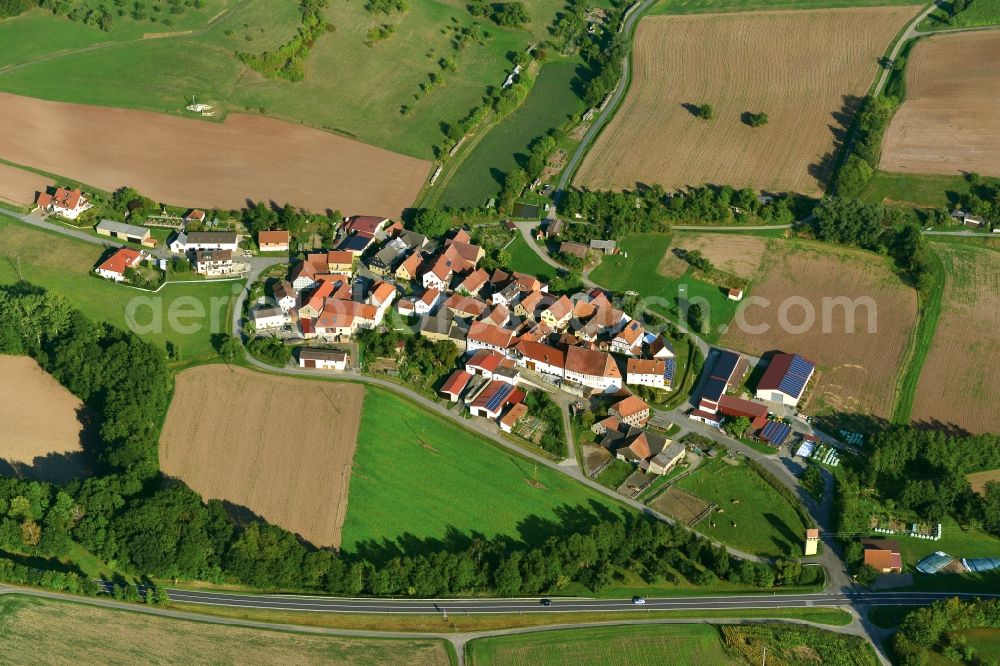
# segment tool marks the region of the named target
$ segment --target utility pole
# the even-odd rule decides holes
[[[766,666],[766,644],[763,649],[762,666]]]

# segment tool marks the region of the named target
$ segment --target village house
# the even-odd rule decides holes
[[[373,234],[365,232],[358,232],[344,239],[340,244],[337,249],[345,252],[350,252],[353,256],[358,257],[365,253],[370,246],[375,242],[375,238]]]
[[[540,320],[553,329],[560,331],[565,329],[569,323],[573,313],[573,304],[567,296],[563,295],[556,301],[547,308],[541,312]]]
[[[286,230],[265,230],[258,233],[258,247],[261,252],[288,252],[290,247],[290,233]]]
[[[279,307],[257,307],[252,312],[253,323],[257,331],[267,329],[280,328],[290,321],[288,313]]]
[[[308,261],[301,261],[291,268],[289,275],[293,289],[299,292],[310,288],[317,283],[317,272],[315,266]]]
[[[861,539],[864,557],[864,564],[872,567],[881,574],[894,573],[902,573],[902,562],[900,544],[896,540],[871,538],[869,539]]]
[[[424,248],[429,242],[426,236],[415,231],[402,229],[396,237],[404,242],[407,248],[411,250],[419,250]]]
[[[462,370],[455,370],[448,378],[442,386],[439,392],[446,397],[452,402],[458,402],[473,376],[469,372]]]
[[[382,231],[391,221],[387,218],[372,216],[353,216],[345,219],[341,227],[342,231],[346,234],[351,234],[364,233],[373,236],[378,232]]]
[[[612,415],[610,415],[595,423],[591,427],[591,431],[598,435],[604,435],[609,431],[619,431],[624,430],[618,418]]]
[[[296,293],[291,283],[286,280],[277,280],[272,287],[272,292],[275,304],[282,309],[282,311],[287,312],[294,308],[297,302]]]
[[[330,250],[324,254],[320,253],[308,255],[310,261],[318,268],[325,265],[326,272],[333,274],[339,274],[353,276],[355,268],[355,256],[352,252],[337,250]]]
[[[611,351],[630,356],[636,356],[640,354],[642,350],[642,346],[645,330],[641,323],[636,320],[632,320],[620,331],[614,337],[611,342]]]
[[[431,288],[424,291],[420,298],[415,301],[414,313],[418,315],[425,315],[433,313],[434,311],[442,301],[444,295],[436,289]]]
[[[205,222],[206,218],[206,214],[203,210],[193,209],[183,216],[184,223],[190,223],[201,224]]]
[[[346,352],[331,350],[311,348],[304,348],[299,351],[299,368],[312,368],[322,370],[345,371],[349,361],[349,356]]]
[[[492,294],[491,299],[493,304],[502,304],[509,308],[514,307],[515,302],[519,299],[522,293],[516,282],[511,282],[499,291]]]
[[[675,351],[671,343],[662,335],[647,336],[646,341],[646,355],[655,359],[675,359]]]
[[[234,266],[231,250],[199,250],[194,252],[192,263],[195,272],[210,277],[233,274]]]
[[[566,353],[559,348],[533,341],[520,340],[514,348],[516,362],[523,367],[533,371],[564,379],[565,375]]]
[[[517,385],[520,375],[514,370],[514,361],[493,350],[479,349],[466,361],[465,370],[472,375],[479,375],[488,380],[495,380]]]
[[[82,193],[80,189],[68,189],[59,187],[55,190],[54,194],[40,193],[37,200],[37,208],[43,211],[54,213],[70,220],[75,220],[82,214],[93,206]]]
[[[670,389],[672,382],[672,373],[667,371],[667,359],[642,359],[633,357],[628,359],[626,363],[626,385],[643,385],[661,389]],[[673,368],[673,359],[669,359]]]
[[[602,393],[612,393],[622,389],[622,377],[614,358],[608,353],[580,347],[569,347],[566,352],[565,373],[566,380]]]
[[[326,299],[332,296],[334,291],[337,287],[338,283],[331,281],[321,281],[316,284],[316,287],[305,296],[302,303],[299,308],[298,312],[299,318],[316,318],[322,310]]]
[[[815,364],[797,354],[791,354],[780,353],[774,355],[770,360],[764,373],[757,385],[756,394],[757,398],[792,407],[796,407],[804,392],[805,388],[815,371]]]
[[[383,276],[394,273],[396,264],[402,259],[407,249],[405,242],[399,239],[393,239],[387,243],[375,253],[368,262],[368,267],[372,272]]]
[[[375,306],[348,300],[332,299],[327,299],[320,314],[312,325],[316,335],[330,338],[339,339],[352,336],[360,328],[372,329],[377,325],[378,311]]]
[[[468,296],[477,296],[489,279],[489,274],[484,270],[480,268],[466,275],[459,285],[456,288],[455,292]]]
[[[229,250],[235,252],[238,248],[238,235],[233,232],[187,232],[181,231],[176,234],[174,238],[168,245],[171,252],[181,254],[193,251],[210,250]]]
[[[115,252],[103,262],[95,268],[95,272],[103,278],[119,282],[125,281],[125,271],[136,266],[148,256],[145,252],[124,247],[119,249]]]
[[[442,305],[442,308],[447,310],[457,316],[468,319],[478,319],[488,312],[489,306],[483,301],[477,298],[465,296],[455,293],[448,297]]]
[[[649,419],[650,415],[650,406],[638,397],[634,396],[629,396],[618,402],[609,408],[609,414],[617,418],[620,422],[634,426],[644,426]]]
[[[425,271],[422,276],[422,286],[425,288],[433,288],[443,291],[448,290],[453,276],[457,272],[461,272],[466,266],[465,262],[460,260],[457,263],[453,258],[441,255],[437,258],[428,270]]]
[[[468,327],[460,320],[456,320],[449,315],[440,313],[436,316],[428,316],[420,321],[420,332],[421,336],[433,341],[448,341],[453,343],[460,351],[465,352],[467,348],[467,341]]]
[[[483,322],[478,321],[471,323],[466,339],[466,349],[470,352],[480,349],[487,349],[506,354],[507,349],[511,346],[515,339],[514,331]]]
[[[686,450],[684,445],[654,433],[642,430],[633,426],[627,426],[623,432],[616,430],[608,430],[602,443],[617,459],[636,464],[642,470],[650,474],[661,475],[666,474],[685,458]]]
[[[493,324],[497,326],[504,327],[510,322],[511,318],[509,309],[503,305],[495,305],[482,315],[480,319],[485,322]]]
[[[145,227],[123,223],[111,220],[103,219],[95,227],[95,231],[100,235],[111,237],[128,242],[137,243],[147,247],[155,247],[157,243],[156,239],[152,238],[150,230]]]
[[[424,260],[422,255],[417,250],[408,255],[396,269],[394,274],[397,280],[408,282],[415,280],[419,275],[419,270]]]
[[[514,310],[515,316],[533,321],[537,319],[538,314],[543,310],[548,308],[555,300],[553,296],[541,291],[536,291],[524,295],[520,300],[515,303]]]

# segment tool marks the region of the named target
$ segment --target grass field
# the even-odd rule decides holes
[[[239,281],[168,284],[154,295],[90,276],[102,253],[102,247],[31,228],[0,215],[0,283],[12,283],[18,280],[18,261],[21,278],[67,297],[72,305],[91,318],[134,330],[148,340],[160,345],[170,342],[176,345],[181,363],[193,363],[217,357],[211,342],[212,334],[228,331],[229,321],[227,314],[243,284]]]
[[[936,551],[943,551],[956,558],[971,557],[1000,557],[1000,539],[982,531],[963,531],[953,519],[946,517],[942,519],[942,539],[933,541],[904,537],[898,537],[904,564],[911,569],[922,558]]]
[[[610,515],[621,511],[621,506],[573,481],[562,474],[501,450],[467,431],[385,391],[367,387],[355,455],[347,513],[343,529],[342,546],[349,551],[394,552],[397,542],[411,543],[405,550],[420,550],[419,541],[463,542],[474,532],[490,537],[500,535],[535,544],[568,528],[586,523],[589,514]]]
[[[685,14],[731,12],[742,12],[768,10],[795,10],[902,5],[914,5],[913,0],[662,0],[649,10],[648,14]]]
[[[472,666],[520,666],[526,664],[549,664],[555,666],[657,666],[666,662],[678,666],[702,664],[737,664],[722,647],[717,629],[713,625],[628,625],[545,631],[478,639],[468,642],[466,650],[467,662]]]
[[[952,10],[952,2],[946,0],[918,25],[918,30],[924,32],[962,28],[1000,25],[1000,0],[976,0],[967,4],[967,8],[953,17],[949,17]]]
[[[933,36],[923,39],[915,46],[907,63],[906,78],[906,100],[896,112],[885,133],[879,168],[893,172],[960,175],[965,172],[977,172],[985,175],[1000,176],[1000,119],[994,111],[995,101],[991,93],[1000,85],[1000,72],[994,64],[1000,60],[1000,35],[993,31],[975,33]]]
[[[583,64],[578,58],[549,62],[543,66],[529,95],[522,106],[505,118],[480,141],[465,159],[458,171],[448,182],[438,202],[441,206],[462,207],[482,206],[500,192],[505,174],[526,163],[529,145],[534,139],[563,124],[572,114],[584,111],[585,105],[575,91],[572,84]]]
[[[602,261],[590,274],[590,278],[599,285],[620,293],[630,290],[638,291],[643,298],[656,298],[659,304],[652,307],[654,311],[667,313],[672,320],[678,321],[677,304],[681,294],[681,287],[686,286],[687,299],[693,303],[700,302],[710,324],[710,329],[704,336],[710,343],[719,339],[722,329],[732,320],[737,308],[737,303],[729,300],[720,288],[694,278],[688,268],[682,274],[668,277],[660,273],[661,263],[672,246],[672,238],[669,234],[647,233],[631,235],[619,242],[619,248],[627,253],[628,257],[622,255],[604,256]]]
[[[0,438],[0,469],[6,474],[57,482],[66,482],[83,474],[86,466],[84,462],[82,424],[78,415],[83,408],[82,402],[48,374],[31,357],[0,355],[0,373],[5,379],[0,385],[0,420],[4,425]]]
[[[970,184],[964,176],[959,175],[894,173],[878,170],[868,184],[860,197],[866,201],[906,207],[951,209],[957,205],[960,198],[970,192]],[[984,177],[983,182],[988,185],[1000,184],[1000,179]]]
[[[549,281],[556,276],[557,269],[545,262],[525,240],[519,232],[507,248],[511,258],[510,269],[533,275],[544,281]],[[542,252],[547,251],[542,246]]]
[[[751,295],[768,301],[747,306],[742,315],[747,326],[732,326],[722,340],[724,345],[757,355],[776,350],[799,353],[817,363],[818,375],[804,408],[811,414],[855,415],[864,419],[889,419],[893,412],[897,382],[917,319],[917,292],[902,283],[884,257],[858,250],[804,241],[776,241],[766,256],[762,275],[751,286]]]
[[[446,640],[423,638],[399,639],[336,637],[218,625],[161,617],[134,612],[26,596],[4,595],[0,600],[0,641],[4,646],[4,655],[0,659],[6,663],[23,663],[27,661],[50,664],[107,663],[173,663],[198,664],[273,663],[292,664],[333,663],[357,666],[393,662],[422,666],[446,666],[451,663]]]
[[[657,183],[669,190],[708,183],[819,195],[832,172],[838,150],[854,112],[876,74],[878,56],[916,10],[916,6],[645,17],[636,30],[632,84],[618,112],[591,149],[573,182],[596,189],[633,189],[640,183]],[[769,122],[758,128],[748,126],[745,114],[766,112]],[[707,121],[695,116],[695,106],[707,103],[714,107],[714,118]]]
[[[965,629],[954,632],[958,636],[963,637],[967,640],[969,645],[975,649],[975,659],[980,662],[989,663],[1000,661],[1000,629],[994,628],[979,628],[975,629]],[[932,650],[929,654],[929,663],[936,666],[956,663],[937,652]]]
[[[916,388],[911,418],[918,423],[928,423],[980,433],[1000,431],[1000,416],[995,407],[1000,397],[1000,384],[995,379],[992,370],[1000,360],[1000,350],[994,342],[1000,322],[1000,310],[997,306],[997,296],[1000,292],[1000,251],[959,244],[933,244],[944,266],[945,279],[940,318]]]
[[[634,469],[632,465],[624,461],[615,459],[596,477],[596,481],[607,487],[616,490],[633,473]]]
[[[716,459],[705,464],[695,473],[676,482],[678,487],[718,506],[721,511],[717,511],[696,526],[698,530],[711,537],[741,550],[763,556],[786,556],[801,549],[803,526],[794,508],[751,469],[745,464],[732,465],[721,459]]]
[[[175,392],[160,439],[160,465],[166,475],[179,478],[206,499],[220,499],[248,510],[296,534],[316,546],[340,546],[342,524],[347,510],[352,464],[364,390],[357,384],[320,382],[265,374],[238,367],[215,364],[191,368],[177,375]],[[303,417],[287,420],[287,398],[294,394],[296,410]]]
[[[304,80],[295,83],[263,79],[236,60],[235,51],[260,52],[273,48],[295,34],[301,20],[296,3],[263,0],[229,1],[229,12],[187,34],[148,40],[123,22],[109,34],[38,12],[0,25],[0,36],[7,28],[17,47],[12,55],[0,55],[0,63],[20,65],[0,72],[0,90],[55,100],[131,108],[178,114],[191,95],[220,108],[220,112],[251,111],[324,128],[411,156],[430,158],[433,146],[443,138],[439,123],[456,121],[480,102],[489,86],[499,86],[511,67],[506,55],[543,39],[561,2],[554,0],[530,0],[525,3],[532,20],[526,29],[504,29],[484,19],[473,19],[461,1],[410,2],[408,11],[390,17],[369,15],[362,3],[331,1],[325,17],[336,29],[319,37],[306,59]],[[390,38],[367,47],[368,30],[387,21],[397,28]],[[454,46],[459,31],[477,24],[480,38],[470,40],[461,51]],[[421,96],[420,87],[431,72],[443,74],[444,82]],[[443,58],[454,58],[457,72],[443,72],[438,63]],[[95,42],[106,40],[108,45],[89,50]],[[47,55],[62,48],[68,51],[52,58]],[[30,27],[30,33],[20,30],[19,20]],[[399,112],[403,105],[411,107],[406,116]],[[212,0],[208,5],[221,6],[220,0]]]

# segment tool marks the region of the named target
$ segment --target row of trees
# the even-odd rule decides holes
[[[873,176],[878,165],[883,135],[899,103],[896,98],[885,96],[870,96],[865,100],[856,117],[854,142],[850,147],[850,151],[834,178],[833,191],[843,197],[856,197],[860,195]]]
[[[736,190],[728,186],[703,186],[668,195],[660,185],[653,185],[638,191],[613,192],[609,191],[569,190],[560,201],[560,213],[566,216],[579,216],[597,225],[597,229],[588,228],[584,225],[568,225],[568,233],[572,236],[574,228],[581,227],[581,241],[594,235],[618,239],[633,233],[664,230],[673,222],[694,222],[716,224],[739,222],[759,222],[771,224],[787,224],[795,220],[786,197],[758,198],[758,193],[750,188]]]
[[[985,600],[976,599],[967,601],[951,598],[912,610],[906,615],[892,641],[892,648],[897,662],[903,666],[915,666],[927,664],[930,651],[938,652],[949,660],[957,663],[976,664],[996,663],[976,657],[975,650],[959,632],[967,629],[1000,627],[1000,600],[993,599]]]
[[[853,246],[880,253],[891,255],[899,268],[914,286],[925,293],[933,282],[933,260],[925,238],[918,224],[901,211],[876,203],[865,203],[859,200],[834,196],[824,198],[814,210],[811,227],[816,238],[824,241]]]
[[[301,24],[296,35],[273,51],[268,51],[258,54],[238,51],[237,57],[248,66],[267,78],[279,78],[291,81],[300,81],[304,75],[304,61],[315,42],[323,32],[334,30],[334,26],[325,22],[323,14],[328,0],[300,0]]]

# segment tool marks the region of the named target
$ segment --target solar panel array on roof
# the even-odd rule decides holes
[[[672,382],[675,374],[676,368],[676,361],[673,357],[665,360],[664,377],[668,382]]]
[[[740,357],[735,353],[727,351],[720,351],[713,368],[712,373],[712,377],[721,378],[728,382],[729,379],[736,368]]]
[[[702,393],[702,397],[714,402],[718,402],[718,401],[724,393],[727,384],[726,380],[715,377],[710,377],[706,382]]]
[[[761,434],[761,438],[777,446],[781,446],[787,439],[791,432],[791,426],[777,421],[770,421],[765,426]]]
[[[489,399],[486,404],[486,409],[491,412],[495,412],[512,391],[514,386],[504,383],[494,396]]]
[[[795,397],[799,397],[814,369],[814,365],[808,361],[797,355],[794,355],[791,361],[789,369],[779,383],[778,390]]]

